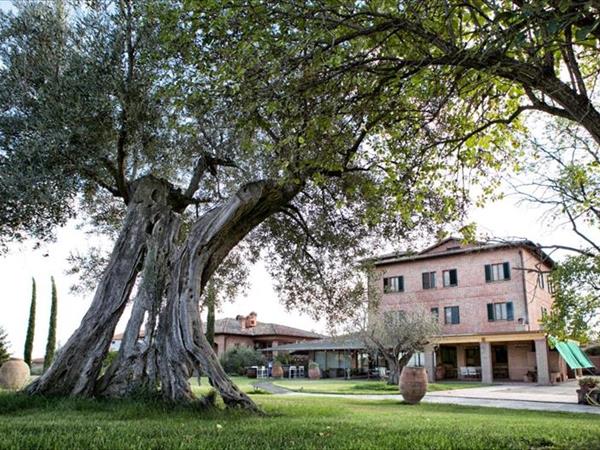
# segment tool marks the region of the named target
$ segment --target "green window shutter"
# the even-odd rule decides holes
[[[488,282],[492,281],[491,266],[492,265],[486,264],[485,267],[485,278],[486,282]]]
[[[430,288],[429,279],[429,274],[427,273],[423,273],[422,275],[422,279],[423,289],[428,289]]]
[[[389,290],[389,278],[383,278],[383,284],[384,292],[388,292]]]
[[[456,324],[460,323],[459,311],[459,307],[453,307],[452,310],[452,324]]]
[[[514,320],[513,305],[513,303],[511,302],[507,302],[506,306],[507,312],[507,320]]]
[[[488,303],[487,305],[487,309],[488,321],[494,321],[494,308],[493,303]]]
[[[435,272],[431,272],[429,275],[430,281],[430,286],[431,288],[435,288],[436,286],[436,274]]]
[[[510,279],[510,266],[508,262],[504,262],[503,265],[504,279]]]
[[[398,281],[399,291],[402,292],[404,291],[404,280],[403,276],[399,276],[401,277],[398,277]]]

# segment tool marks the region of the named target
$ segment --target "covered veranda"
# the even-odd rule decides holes
[[[378,361],[368,357],[363,339],[356,335],[345,335],[329,338],[274,346],[269,348],[261,349],[262,352],[271,353],[275,356],[280,352],[286,352],[296,355],[304,355],[307,361],[313,361],[317,363],[321,371],[321,376],[325,378],[343,378],[370,377],[373,368],[378,366]]]
[[[436,338],[434,344],[425,351],[425,363],[430,381],[455,379],[460,380],[476,380],[486,384],[506,381],[521,382],[535,382],[539,384],[548,384],[564,381],[575,376],[574,370],[593,365],[585,363],[573,364],[573,358],[566,358],[560,347],[548,345],[547,336],[540,332],[517,332],[492,334],[443,336]]]

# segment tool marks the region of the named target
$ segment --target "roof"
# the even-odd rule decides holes
[[[215,321],[215,335],[222,334],[227,334],[258,337],[259,336],[285,336],[309,339],[316,339],[323,338],[324,335],[310,331],[300,329],[283,325],[271,323],[264,323],[258,322],[255,327],[242,328],[239,320],[232,318],[224,318]],[[113,336],[113,340],[122,341],[124,333],[118,333]],[[143,338],[145,334],[143,329],[140,330],[139,338]],[[203,324],[204,331],[206,331],[206,324]]]
[[[553,267],[555,263],[551,257],[543,251],[539,245],[529,240],[510,240],[498,242],[491,241],[483,242],[475,242],[468,244],[464,244],[459,237],[451,237],[440,241],[430,246],[419,252],[398,252],[386,254],[368,259],[371,262],[376,266],[399,263],[450,256],[481,252],[507,248],[525,248],[532,252],[541,260]],[[435,250],[445,244],[457,244],[446,247],[447,249]]]
[[[296,337],[312,339],[317,339],[325,337],[321,334],[280,324],[259,322],[253,327],[242,328],[240,321],[233,318],[224,318],[215,321],[215,334],[228,334],[248,336],[271,336],[275,335]]]
[[[350,334],[341,336],[329,337],[322,339],[296,343],[292,344],[286,344],[264,349],[261,351],[287,351],[291,352],[298,351],[312,351],[335,350],[357,350],[366,348],[363,338],[356,334]]]

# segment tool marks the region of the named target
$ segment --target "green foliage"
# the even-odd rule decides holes
[[[288,352],[278,352],[278,353],[275,357],[275,362],[277,362],[283,365],[289,365],[294,361],[294,357]]]
[[[32,278],[32,293],[29,317],[24,350],[24,359],[25,363],[31,367],[32,352],[35,330],[36,301],[36,285],[35,280],[36,279]]]
[[[310,361],[308,365],[308,368],[311,369],[317,369],[319,368],[319,364],[313,361]]]
[[[51,365],[53,361],[56,348],[56,338],[57,316],[57,294],[55,282],[54,277],[51,277],[52,296],[51,299],[51,309],[49,323],[48,339],[47,340],[46,351],[44,359],[44,371]]]
[[[220,361],[223,369],[229,374],[245,375],[247,366],[264,365],[265,359],[261,353],[250,348],[239,346],[240,347],[235,347],[228,350],[222,355]]]
[[[269,180],[277,186],[300,186],[300,194],[258,226],[247,240],[267,258],[279,294],[286,305],[334,319],[351,314],[364,293],[354,262],[390,242],[401,245],[403,241],[463,225],[472,185],[480,185],[484,197],[491,197],[501,169],[511,163],[522,126],[513,114],[520,104],[524,90],[503,78],[459,67],[422,63],[423,58],[440,53],[432,40],[410,34],[413,29],[402,24],[408,19],[423,22],[435,32],[470,30],[476,22],[466,12],[447,24],[444,3],[431,4],[431,17],[421,17],[427,10],[408,2],[402,10],[385,3],[324,4],[259,2],[251,7],[240,1],[225,5],[213,1],[171,2],[116,2],[107,1],[59,8],[50,2],[28,2],[0,20],[0,147],[2,180],[0,214],[0,236],[10,240],[29,235],[43,237],[81,209],[97,231],[118,230],[129,190],[140,175],[151,174],[166,180],[183,193],[203,155],[222,162],[211,166],[191,194],[184,205],[198,204],[197,214],[183,214],[186,226],[252,181]],[[483,47],[490,42],[488,29],[484,36],[460,36]]]
[[[119,351],[109,351],[104,359],[102,363],[102,373],[104,373],[118,356]]]
[[[0,366],[9,359],[10,355],[9,351],[8,350],[9,345],[8,336],[3,327],[0,326]]]
[[[569,338],[584,343],[595,337],[592,333],[597,333],[598,319],[600,315],[600,292],[598,288],[600,284],[600,259],[581,255],[569,257],[555,267],[551,274],[551,282],[554,289],[554,301],[551,312],[543,321],[544,330],[549,334],[565,339]]]

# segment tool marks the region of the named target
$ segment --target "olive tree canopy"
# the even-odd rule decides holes
[[[518,104],[518,93],[507,97],[508,84],[479,85],[477,74],[434,65],[390,71],[363,58],[382,58],[388,45],[378,46],[379,37],[341,41],[336,28],[297,14],[296,5],[232,2],[123,1],[25,3],[15,13],[0,14],[0,195],[0,233],[4,242],[30,237],[45,238],[72,216],[84,217],[100,230],[115,232],[115,245],[82,323],[56,357],[51,367],[27,389],[32,394],[120,396],[159,389],[165,398],[177,401],[195,398],[187,381],[194,368],[206,373],[227,404],[255,408],[253,402],[229,381],[204,335],[198,307],[204,287],[233,249],[244,243],[266,255],[284,303],[333,318],[351,310],[365,290],[358,282],[353,262],[386,240],[400,240],[418,232],[433,232],[462,220],[472,183],[481,183],[484,196],[494,186],[494,172],[508,162],[515,143],[510,130],[519,123],[502,118]],[[116,325],[128,301],[134,304],[119,354],[102,377],[99,372]],[[393,38],[395,48],[402,55],[415,51],[408,41]],[[364,53],[360,63],[345,63]],[[143,343],[138,338],[141,329],[146,330]]]

